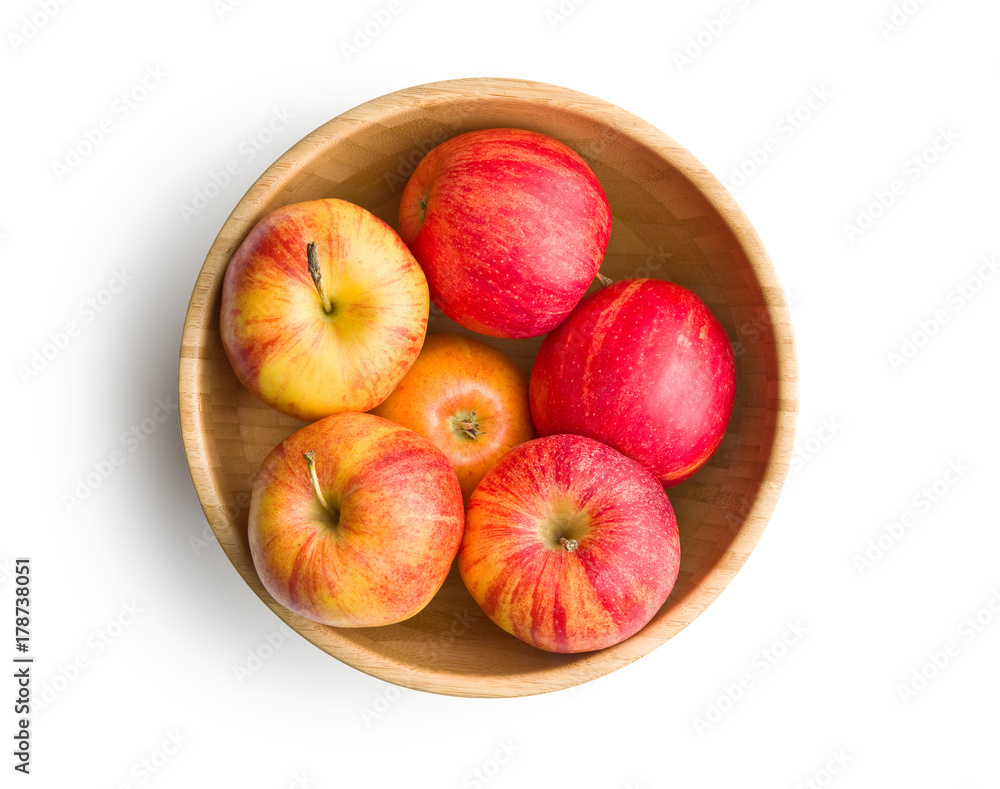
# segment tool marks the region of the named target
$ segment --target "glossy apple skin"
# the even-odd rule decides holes
[[[261,219],[233,255],[224,277],[220,321],[223,346],[242,385],[278,411],[309,422],[332,413],[368,410],[385,398],[411,366],[423,344],[429,311],[429,294],[423,270],[392,228],[362,207],[338,199],[324,199],[283,206]],[[307,243],[316,242],[322,281],[334,309],[328,315],[308,270]]]
[[[350,412],[325,417],[292,433],[265,458],[253,482],[248,525],[249,546],[255,568],[266,590],[280,605],[312,621],[339,627],[381,626],[403,621],[423,609],[442,585],[456,556],[464,526],[463,498],[455,473],[442,453],[414,432],[374,415]],[[317,477],[328,504],[340,512],[336,524],[314,493],[303,453],[313,450]]]
[[[486,473],[505,452],[514,446],[537,437],[531,418],[528,402],[528,376],[499,350],[479,340],[449,332],[428,334],[421,352],[407,374],[388,398],[371,412],[410,428],[442,450],[455,469],[466,501]],[[472,428],[463,429],[462,424],[473,424]]]
[[[458,558],[461,576],[471,595],[497,625],[524,641],[549,652],[574,653],[606,648],[635,634],[658,612],[675,584],[679,569],[680,549],[676,518],[666,492],[648,470],[598,441],[575,435],[552,435],[522,444],[509,451],[484,478],[471,497],[467,511],[465,532]],[[576,550],[568,550],[559,537],[577,540]]]
[[[403,190],[399,216],[399,232],[427,274],[432,301],[451,319],[477,333],[500,338],[539,337],[559,324],[582,297],[599,270],[610,236],[611,214],[606,195],[589,165],[572,149],[547,135],[516,129],[489,129],[460,134],[431,150],[418,165]]]
[[[604,442],[648,467],[667,488],[687,479],[707,462],[724,437],[734,405],[736,378],[734,351],[722,325],[694,293],[673,283],[655,279],[621,280],[583,299],[566,321],[544,339],[530,375],[529,395],[532,417],[539,434],[576,433]]]

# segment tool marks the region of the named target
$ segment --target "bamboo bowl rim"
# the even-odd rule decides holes
[[[289,626],[328,654],[367,674],[410,689],[467,697],[521,697],[571,687],[618,670],[664,644],[703,612],[735,576],[758,541],[776,503],[790,464],[796,417],[798,369],[790,320],[778,278],[766,250],[741,209],[723,185],[690,153],[657,128],[617,106],[573,90],[545,83],[503,78],[466,78],[423,84],[386,94],[342,113],[305,136],[267,168],[236,205],[213,242],[195,283],[183,327],[179,368],[179,412],[183,444],[192,480],[207,520],[232,564],[261,600]],[[205,345],[218,327],[212,323],[225,268],[233,252],[256,221],[279,203],[303,163],[308,164],[359,132],[420,109],[442,107],[453,101],[472,101],[575,118],[617,130],[663,161],[700,193],[745,255],[761,293],[767,294],[759,308],[760,319],[768,323],[775,352],[775,369],[768,372],[769,401],[779,404],[768,417],[773,437],[758,488],[739,510],[740,522],[723,554],[700,572],[697,581],[679,597],[671,595],[669,614],[662,612],[638,634],[620,644],[596,652],[553,658],[551,665],[494,676],[487,673],[458,673],[431,665],[415,666],[399,660],[393,652],[376,649],[337,629],[312,623],[282,608],[262,587],[238,531],[246,528],[227,500],[222,463],[207,438],[211,427],[211,394],[201,385],[207,368]]]

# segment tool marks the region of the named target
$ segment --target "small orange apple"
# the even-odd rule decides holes
[[[421,351],[410,369],[390,395],[370,412],[407,427],[427,439],[444,453],[455,469],[466,501],[481,479],[507,450],[537,436],[530,414],[527,391],[528,377],[503,352],[479,340],[449,332],[428,335]]]

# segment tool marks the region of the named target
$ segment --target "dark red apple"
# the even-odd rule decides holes
[[[589,165],[570,147],[544,134],[519,129],[487,129],[460,134],[435,147],[421,160],[403,190],[399,215],[399,232],[427,275],[431,299],[446,315],[464,327],[492,337],[510,338],[535,337],[550,331],[569,314],[597,275],[610,237],[611,215],[606,195]]]
[[[544,339],[528,382],[531,413],[539,434],[576,433],[601,441],[648,467],[666,487],[687,479],[705,464],[721,442],[733,410],[736,380],[733,348],[720,322],[694,293],[678,285],[658,279],[621,280],[583,299],[563,324]]]

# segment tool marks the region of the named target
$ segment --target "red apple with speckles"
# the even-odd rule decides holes
[[[399,213],[399,232],[427,274],[431,299],[450,319],[475,332],[498,338],[536,337],[556,327],[578,303],[598,273],[610,236],[611,216],[608,200],[597,178],[585,160],[564,143],[534,131],[501,128],[472,131],[447,140],[430,151],[417,166],[403,190]]]
[[[529,382],[529,399],[533,420],[540,435],[574,432],[603,442],[648,467],[668,488],[690,477],[707,462],[722,441],[733,410],[736,381],[735,359],[732,346],[720,322],[693,292],[676,284],[656,279],[621,280],[583,299],[564,323],[545,338],[534,363]]]
[[[358,205],[340,199],[321,199],[284,206],[263,217],[240,245],[227,266],[223,284],[220,325],[223,347],[242,385],[276,410],[308,422],[341,411],[366,411],[382,401],[408,371],[423,345],[429,313],[429,295],[425,275],[397,233],[386,223]]]
[[[338,627],[380,626],[406,620],[424,608],[442,585],[457,553],[464,527],[463,497],[457,477],[445,455],[419,434],[372,414],[348,412],[325,417],[292,433],[265,458],[253,480],[248,527],[249,545],[253,563],[265,588],[278,603],[309,620]]]
[[[564,653],[592,651],[614,645],[637,633],[660,609],[675,584],[679,569],[680,549],[677,522],[666,492],[649,470],[602,443],[578,435],[553,435],[527,442],[509,450],[485,476],[470,498],[458,561],[461,576],[472,597],[497,625],[524,641],[546,651]]]

